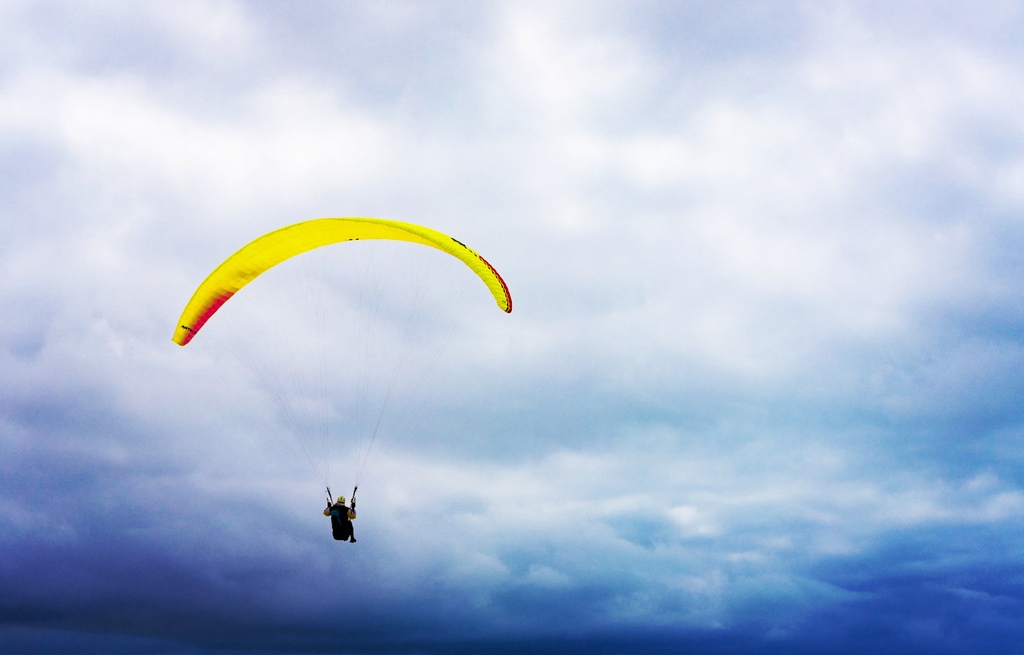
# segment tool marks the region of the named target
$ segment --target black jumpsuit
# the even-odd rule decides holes
[[[338,540],[355,542],[353,526],[351,519],[355,518],[355,510],[348,507],[342,503],[336,502],[323,513],[331,517],[333,539]]]

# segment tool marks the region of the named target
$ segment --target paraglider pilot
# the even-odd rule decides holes
[[[331,520],[333,539],[347,542],[356,543],[356,539],[354,535],[352,520],[356,519],[355,498],[355,489],[353,493],[351,508],[346,505],[346,500],[344,496],[338,496],[336,502],[328,504],[327,508],[323,512],[324,516],[329,516]]]

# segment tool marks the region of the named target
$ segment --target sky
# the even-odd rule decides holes
[[[274,654],[745,653],[1024,653],[1024,86],[1024,2],[725,1],[285,2],[1,1],[0,15],[0,651],[14,653]],[[426,225],[466,242],[500,270],[512,293],[514,312],[466,310],[448,350],[460,354],[441,381],[426,384],[427,409],[384,444],[360,484],[357,544],[335,542],[323,515],[323,490],[258,378],[203,334],[185,349],[170,342],[176,319],[198,283],[226,256],[260,234],[303,219],[372,215]],[[345,491],[352,445],[340,438],[330,460]],[[342,414],[350,392],[340,378],[328,386],[328,408]]]

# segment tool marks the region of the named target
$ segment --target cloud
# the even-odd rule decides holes
[[[955,4],[739,7],[714,3],[509,3],[464,7],[395,2],[323,7],[196,2],[149,8],[111,2],[94,5],[8,3],[0,46],[0,425],[0,589],[0,650],[128,652],[680,652],[1006,652],[1019,642],[1018,525],[1024,506],[1019,463],[1021,126],[1020,11],[1010,4],[967,10]],[[192,289],[225,256],[262,232],[309,217],[362,214],[422,222],[464,239],[502,271],[513,292],[515,313],[458,322],[449,375],[425,389],[431,401],[405,432],[382,440],[362,479],[356,547],[329,540],[318,488],[266,385],[218,348],[173,347],[169,329]],[[349,363],[340,358],[327,399],[332,412],[348,406]],[[349,472],[357,443],[333,448],[332,470]],[[269,361],[291,362],[290,351],[270,349]]]

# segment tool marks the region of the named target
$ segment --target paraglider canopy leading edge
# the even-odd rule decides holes
[[[418,225],[385,219],[352,217],[348,218],[321,218],[298,223],[273,231],[250,242],[218,266],[198,287],[182,313],[172,339],[177,345],[186,346],[219,308],[241,289],[264,272],[297,255],[320,247],[340,242],[364,240],[388,240],[412,242],[438,249],[459,259],[483,281],[501,310],[511,313],[512,303],[508,288],[498,272],[480,255],[456,239],[437,231]]]

